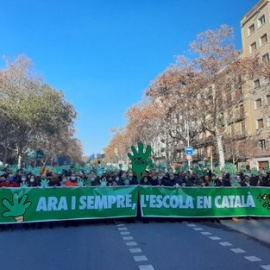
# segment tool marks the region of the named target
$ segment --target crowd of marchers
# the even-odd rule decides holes
[[[235,175],[228,172],[217,175],[209,169],[202,175],[198,175],[197,173],[190,171],[179,172],[153,171],[150,170],[143,173],[141,182],[139,184],[136,174],[132,172],[132,170],[125,171],[119,170],[118,171],[102,172],[93,170],[89,173],[85,173],[83,170],[76,173],[69,169],[66,169],[60,175],[50,171],[43,175],[35,175],[31,172],[27,173],[19,171],[15,173],[13,173],[7,170],[0,176],[0,188],[41,187],[45,188],[50,187],[109,187],[134,185],[157,186],[185,188],[192,187],[235,187],[258,186],[270,186],[270,172],[264,170],[255,175],[251,174],[245,174],[244,172],[240,172]]]

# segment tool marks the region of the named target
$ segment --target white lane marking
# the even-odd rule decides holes
[[[266,270],[270,270],[270,265],[265,265],[260,267],[262,267],[262,268]]]
[[[119,227],[118,230],[121,231],[127,231],[128,229],[124,227]]]
[[[188,224],[185,226],[192,227],[196,227],[196,225],[194,224]]]
[[[130,232],[127,231],[127,228],[123,227],[126,225],[122,224],[118,224],[118,230],[119,230],[121,235],[130,235]],[[139,256],[133,256],[134,260],[137,262],[143,262],[148,261],[147,257],[143,255]],[[151,265],[139,265],[139,269],[142,270],[155,270],[153,266]],[[129,249],[132,254],[138,253],[142,253],[142,250],[139,248],[131,248]],[[139,245],[135,242],[126,242],[126,245],[130,247]],[[134,240],[134,238],[130,236],[124,237],[126,236],[123,236],[123,240],[126,241]]]
[[[121,235],[130,235],[130,232],[120,232]]]
[[[209,236],[207,235],[212,235],[212,233],[208,232],[201,232],[202,236],[203,235]]]
[[[243,251],[245,250],[238,248],[234,248],[236,249],[231,249],[231,251],[233,251],[235,253],[246,253],[246,251]]]
[[[140,253],[143,251],[139,248],[133,248],[129,249],[131,253]]]
[[[216,241],[217,240],[221,240],[221,238],[219,237],[213,236],[208,238],[211,238],[209,239]]]
[[[126,245],[129,246],[136,246],[138,244],[135,242],[126,242]]]
[[[148,261],[147,257],[145,256],[134,256],[134,260],[137,262]]]
[[[263,261],[261,259],[255,256],[246,256],[245,258],[251,262]]]
[[[123,240],[126,240],[124,241],[129,240],[134,240],[134,238],[132,237],[123,237]]]
[[[141,270],[154,270],[154,267],[151,265],[140,265],[139,268]]]
[[[227,246],[232,246],[232,244],[228,242],[220,242],[219,244],[222,246],[226,247]]]
[[[201,228],[194,227],[193,229],[196,231],[203,231],[203,229]]]

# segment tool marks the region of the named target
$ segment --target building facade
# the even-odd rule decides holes
[[[255,148],[252,150],[252,154],[249,160],[252,167],[261,167],[270,166],[270,92],[269,79],[261,78],[256,78],[254,81],[246,83],[244,89],[243,88],[246,98],[244,103],[245,113],[245,125],[247,134],[251,139],[253,138]],[[252,8],[248,14],[241,20],[241,26],[243,49],[243,57],[248,57],[258,53],[262,60],[263,61],[270,62],[270,4],[268,0],[261,0],[256,6]]]

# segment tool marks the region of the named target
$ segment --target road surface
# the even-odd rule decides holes
[[[30,269],[47,270],[56,270],[60,269],[71,270],[115,270],[179,270],[193,270],[197,269],[204,270],[226,270],[243,269],[247,270],[262,269],[270,270],[270,245],[259,241],[239,232],[233,230],[221,224],[207,221],[151,220],[147,223],[141,221],[131,222],[126,220],[108,221],[104,220],[80,224],[76,226],[65,227],[59,223],[52,229],[45,225],[40,229],[31,227],[26,230],[21,227],[11,229],[7,228],[0,232],[1,270],[26,270]]]

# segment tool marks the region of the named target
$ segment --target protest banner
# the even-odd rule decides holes
[[[140,198],[140,205],[141,215],[144,217],[168,217],[175,218],[179,217],[188,218],[200,218],[245,217],[249,216],[256,217],[270,217],[270,189],[268,188],[253,187],[231,188],[172,188],[150,187],[140,186],[139,190]]]
[[[258,217],[270,217],[270,189],[261,187],[232,188],[178,188],[139,186],[128,186],[124,187],[88,187],[66,188],[10,188],[0,189],[0,224],[4,224],[26,222],[39,222],[69,220],[114,218],[133,217],[137,217],[138,195],[139,191],[140,207],[142,217],[185,218],[216,218],[245,217],[249,216]]]
[[[15,188],[11,189],[0,189],[0,224],[22,222],[35,222],[50,221],[65,220],[88,219],[120,218],[125,217],[133,217],[137,216],[138,186],[129,186],[127,187],[116,187],[112,188],[108,187],[60,188],[25,188],[19,189]]]

